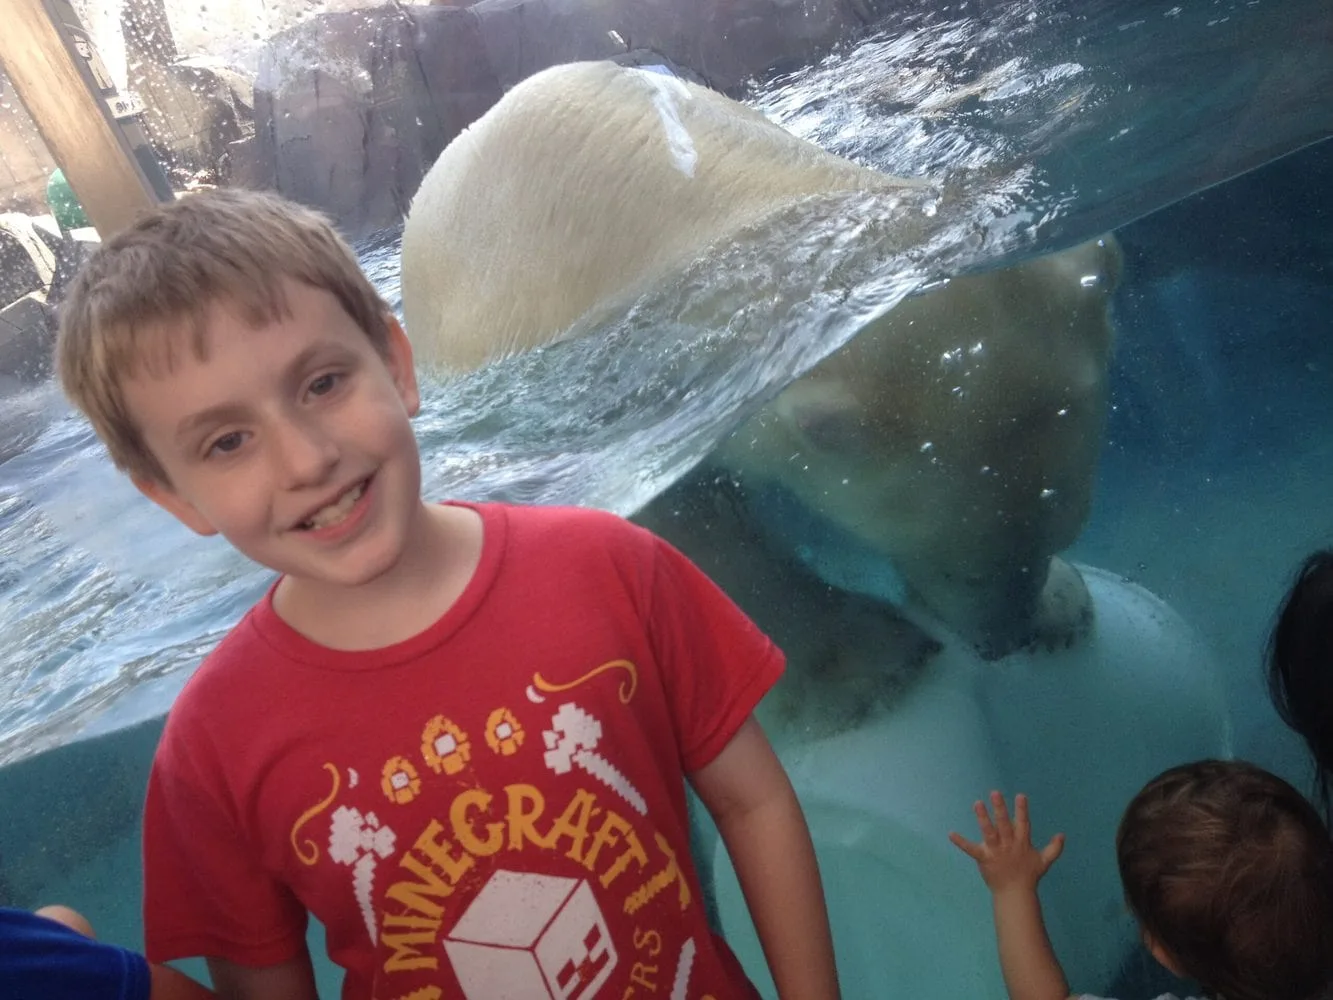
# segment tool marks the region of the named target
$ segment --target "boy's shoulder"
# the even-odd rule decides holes
[[[524,554],[560,553],[575,558],[609,555],[613,558],[651,559],[660,541],[653,533],[619,515],[600,509],[572,506],[558,506],[490,504],[480,506],[503,510],[508,540]]]
[[[255,619],[272,612],[269,603],[271,588],[233,625],[188,678],[172,704],[167,721],[168,727],[186,725],[192,728],[215,716],[232,714],[233,707],[244,701],[254,704],[275,674],[271,668],[278,655],[263,639]]]
[[[629,538],[648,534],[646,529],[641,528],[620,515],[602,509],[570,505],[537,505],[491,503],[475,505],[480,511],[488,508],[503,511],[506,518],[511,524],[541,530],[556,529],[562,531],[572,529],[593,536],[612,538]]]

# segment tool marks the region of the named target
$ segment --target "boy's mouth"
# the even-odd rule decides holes
[[[299,530],[307,531],[330,527],[344,520],[364,493],[370,480],[363,480],[349,489],[334,502],[322,508],[297,526]]]

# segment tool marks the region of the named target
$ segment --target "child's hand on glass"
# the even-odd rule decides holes
[[[981,842],[972,842],[953,832],[949,834],[950,841],[976,862],[983,879],[993,894],[1009,889],[1035,890],[1037,883],[1061,854],[1065,840],[1064,833],[1055,834],[1043,849],[1039,850],[1032,845],[1027,796],[1020,794],[1015,797],[1015,812],[1012,821],[1002,793],[995,791],[990,794],[991,810],[980,800],[973,805],[982,837]]]

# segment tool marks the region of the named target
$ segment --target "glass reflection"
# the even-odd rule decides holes
[[[1152,769],[1202,754],[1237,752],[1304,782],[1304,760],[1262,699],[1257,652],[1287,571],[1326,531],[1330,285],[1325,192],[1333,162],[1327,143],[1296,152],[1333,130],[1333,65],[1316,41],[1331,15],[1319,4],[990,6],[983,10],[900,11],[870,3],[850,25],[838,4],[776,5],[748,29],[721,30],[728,5],[482,3],[458,6],[84,0],[75,4],[117,89],[142,101],[141,122],[175,192],[222,184],[272,187],[333,214],[397,306],[401,223],[426,172],[449,141],[517,82],[551,62],[607,57],[667,69],[731,93],[796,135],[881,173],[945,179],[935,224],[968,221],[967,237],[907,246],[902,267],[881,272],[844,251],[854,232],[821,213],[786,220],[803,237],[711,251],[587,326],[585,339],[434,385],[419,427],[431,493],[596,504],[636,515],[691,553],[788,647],[794,669],[765,709],[820,837],[849,996],[878,996],[885,981],[930,997],[996,993],[987,905],[974,876],[943,839],[991,784],[1023,788],[1071,838],[1070,854],[1049,880],[1053,937],[1081,987],[1137,996],[1150,986],[1118,898],[1108,838],[1122,804]],[[29,119],[0,80],[0,554],[0,762],[0,902],[66,901],[97,915],[105,937],[137,943],[136,816],[156,722],[190,669],[263,587],[265,576],[223,549],[188,536],[134,496],[45,379],[53,303],[92,238]],[[1098,302],[1047,327],[1052,334],[1108,320],[1115,332],[1081,386],[1015,383],[990,404],[971,384],[1013,355],[982,308],[940,307],[980,286],[1012,287],[1113,232],[1115,268],[1078,260],[1069,284]],[[1077,575],[1093,631],[1033,651],[1031,629],[995,634],[1036,617],[1049,565]],[[1012,460],[996,405],[1007,419],[1038,408],[1049,432],[1096,444],[1064,478]],[[757,960],[725,861],[718,861],[717,914],[752,963]],[[917,336],[907,376],[876,370],[885,340]],[[941,416],[905,422],[903,398],[930,392]],[[830,266],[780,271],[794,245]],[[1006,499],[1021,488],[1037,512],[1017,516]],[[948,335],[923,331],[943,311]],[[699,324],[699,302],[724,310]],[[1051,362],[1050,343],[1023,370]]]

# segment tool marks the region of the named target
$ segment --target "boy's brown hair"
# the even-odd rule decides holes
[[[1132,801],[1121,822],[1117,836],[1118,863],[1129,906],[1142,925],[1183,969],[1206,989],[1229,1000],[1322,1000],[1333,985],[1333,841],[1317,810],[1287,782],[1251,764],[1239,761],[1203,761],[1170,769],[1150,782]]]
[[[140,371],[169,371],[184,342],[201,361],[208,356],[206,321],[211,310],[221,305],[256,327],[290,316],[283,280],[295,280],[333,294],[382,355],[388,351],[390,309],[362,272],[356,257],[324,216],[275,195],[253,191],[231,190],[193,194],[151,211],[97,249],[78,274],[60,308],[60,327],[56,345],[56,368],[66,395],[88,418],[117,466],[134,477],[167,484],[163,468],[147,447],[125,403],[122,383]]]

